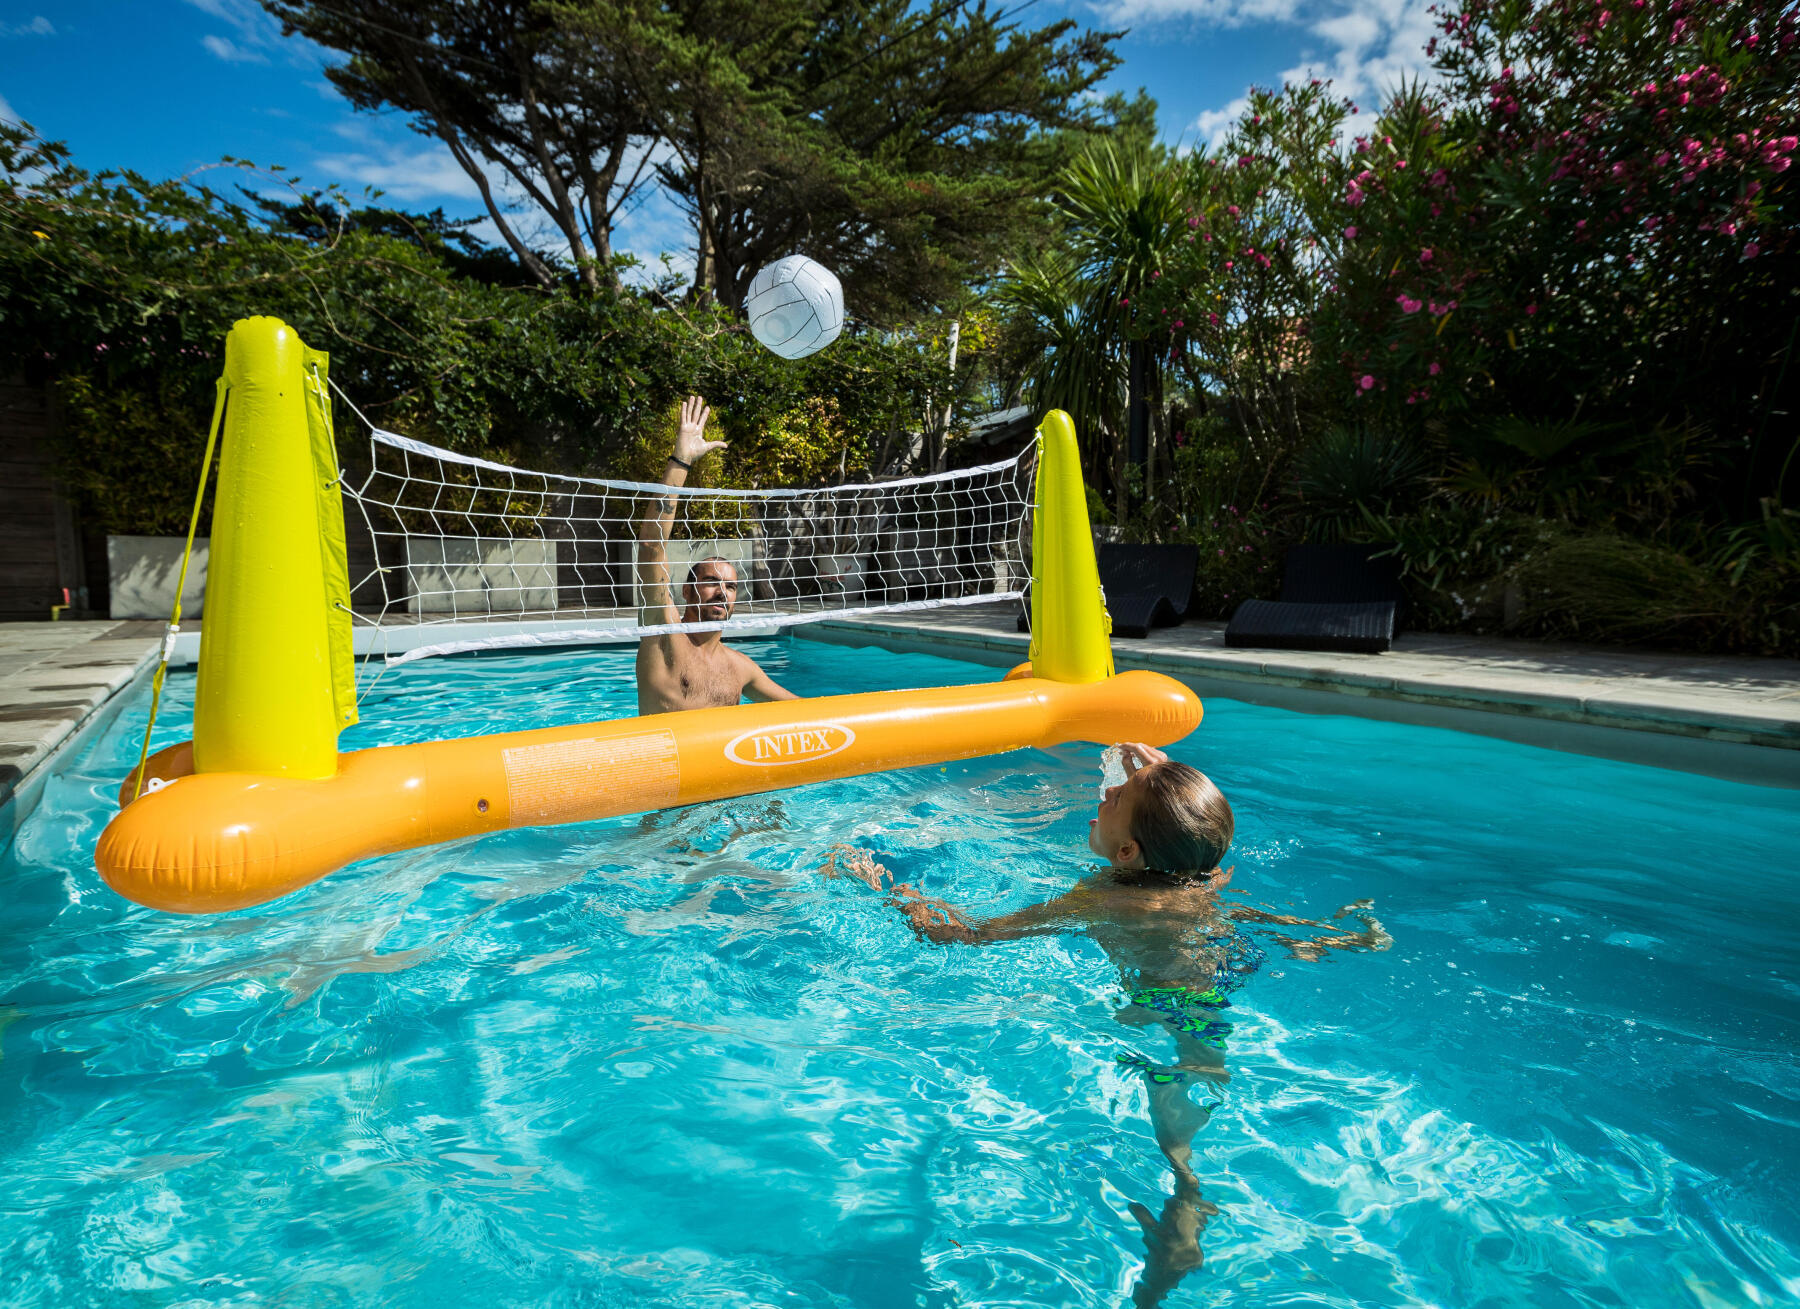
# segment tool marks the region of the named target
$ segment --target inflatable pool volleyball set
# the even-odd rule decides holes
[[[358,720],[343,509],[324,353],[309,348],[280,320],[260,316],[238,322],[229,334],[208,456],[222,436],[192,739],[150,755],[121,787],[121,807],[97,843],[96,866],[110,887],[140,904],[177,913],[220,913],[272,901],[357,860],[513,828],[587,821],[718,800],[886,770],[1079,741],[1172,744],[1198,727],[1203,709],[1192,691],[1171,678],[1140,670],[1115,675],[1072,423],[1055,410],[1042,423],[1033,517],[1031,660],[995,683],[749,704],[339,753],[338,733]]]

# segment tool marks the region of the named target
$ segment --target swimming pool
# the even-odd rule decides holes
[[[148,709],[143,699],[60,771],[0,868],[0,1303],[226,1305],[1104,1305],[1128,1303],[1146,1252],[1131,1203],[1162,1212],[1170,1173],[1149,1132],[1144,1083],[1114,1058],[1152,1040],[1113,1021],[1122,987],[1098,948],[1081,937],[1037,938],[979,949],[924,946],[868,887],[816,875],[837,842],[868,848],[901,877],[986,914],[1067,890],[1082,871],[1099,751],[1070,748],[897,773],[662,815],[521,832],[368,862],[265,908],[209,920],[165,916],[124,903],[98,881],[90,857]],[[1174,751],[1222,784],[1239,816],[1232,901],[1315,919],[1370,899],[1393,947],[1297,959],[1253,925],[1268,960],[1232,998],[1228,1085],[1194,1143],[1204,1262],[1167,1298],[1168,1305],[1755,1305],[1800,1298],[1800,1226],[1788,1181],[1800,1159],[1800,980],[1795,971],[1800,813],[1794,795],[1445,732],[1212,701],[1202,730]],[[343,747],[530,727],[633,712],[629,653],[423,661],[385,674]],[[797,640],[749,646],[778,681],[817,694],[990,679],[991,669]],[[194,684],[172,678],[157,745],[186,736]]]

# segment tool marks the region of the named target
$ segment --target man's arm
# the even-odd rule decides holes
[[[637,571],[639,590],[639,623],[645,626],[679,623],[680,611],[673,592],[667,561],[667,543],[676,507],[677,496],[655,496],[647,505],[639,524]],[[711,411],[698,396],[691,396],[682,404],[674,450],[661,477],[662,484],[674,489],[685,485],[690,467],[707,454],[726,447],[726,441],[706,441],[704,433]]]
[[[801,698],[776,683],[748,656],[741,656],[747,665],[750,675],[743,688],[743,695],[753,702],[787,701]]]

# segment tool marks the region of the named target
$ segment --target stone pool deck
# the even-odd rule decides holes
[[[1115,638],[1113,645],[1116,667],[1149,669],[1175,676],[1202,694],[1312,712],[1349,714],[1470,731],[1545,746],[1770,785],[1800,787],[1800,661],[1678,654],[1428,634],[1406,634],[1381,656],[1226,648],[1222,623],[1193,623],[1154,632],[1146,639]],[[1015,603],[825,621],[794,629],[796,636],[954,657],[1008,667],[1026,660],[1030,637],[1017,632]]]
[[[1420,634],[1405,635],[1388,654],[1370,656],[1227,649],[1220,624],[1193,623],[1113,643],[1118,668],[1147,668],[1176,676],[1201,694],[1318,713],[1350,714],[1441,727],[1767,785],[1800,788],[1800,661],[1714,657]],[[0,844],[4,844],[32,805],[57,754],[108,722],[156,660],[163,625],[155,622],[0,623]],[[1016,605],[1008,604],[824,621],[789,629],[796,637],[941,655],[1007,668],[1027,658],[1028,637],[1015,631]],[[197,648],[197,629],[187,630],[178,659]]]
[[[151,622],[69,621],[0,624],[0,846],[9,841],[49,770],[45,766],[63,748],[103,724],[123,706],[124,694],[156,660],[163,624]]]

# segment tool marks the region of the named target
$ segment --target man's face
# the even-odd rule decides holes
[[[1091,851],[1115,867],[1142,867],[1142,851],[1131,834],[1132,820],[1136,805],[1140,798],[1142,770],[1125,783],[1108,788],[1094,818],[1090,820],[1089,845]]]
[[[713,560],[697,564],[690,574],[685,587],[687,604],[698,616],[692,621],[715,622],[729,618],[736,601],[738,585],[735,569],[729,563]]]

